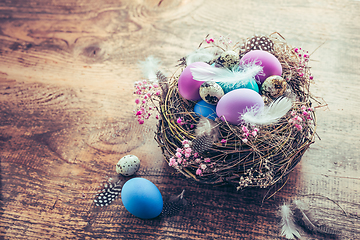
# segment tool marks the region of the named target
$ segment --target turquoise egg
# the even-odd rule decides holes
[[[198,115],[203,116],[209,119],[214,120],[215,120],[217,116],[216,111],[216,105],[212,105],[208,103],[203,100],[201,100],[196,104],[194,108],[194,112]]]
[[[142,219],[151,219],[157,217],[162,212],[163,206],[163,199],[161,194],[158,188],[152,182],[148,180],[143,178],[137,177],[138,178],[133,178],[127,181],[123,186],[121,194],[121,198],[124,206],[131,214]]]
[[[260,90],[258,85],[254,78],[252,78],[250,79],[245,81],[233,82],[217,82],[218,85],[220,85],[224,92],[224,94],[225,94],[233,90],[238,89],[245,88],[253,90],[257,92],[258,93],[260,93]],[[210,66],[215,66],[215,63],[214,63]],[[239,69],[238,67],[237,72]]]
[[[232,83],[228,82],[217,82],[218,86],[219,84],[223,90],[225,94],[233,90],[238,89],[245,88],[253,90],[258,93],[259,93],[259,87],[255,79],[251,79],[246,81],[241,81]]]

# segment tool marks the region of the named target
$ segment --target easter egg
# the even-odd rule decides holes
[[[124,207],[132,214],[137,217],[144,219],[149,219],[157,217],[162,212],[163,206],[163,199],[161,194],[158,188],[150,181],[146,179],[137,177],[139,178],[133,178],[129,180],[123,185],[122,190],[121,197]]]
[[[194,112],[198,115],[206,117],[212,120],[215,120],[217,116],[216,111],[216,106],[208,103],[203,100],[201,100],[196,104],[194,108]]]
[[[236,52],[232,51],[226,51],[222,53],[216,61],[216,64],[229,69],[233,69],[237,64],[239,61],[239,56]]]
[[[282,77],[278,76],[270,76],[264,81],[261,87],[261,93],[271,98],[276,98],[282,95],[283,95],[286,90],[287,86],[287,83]]]
[[[223,90],[225,94],[231,91],[236,89],[245,88],[253,90],[259,93],[259,87],[255,80],[255,79],[252,78],[246,81],[230,82],[218,82],[218,84]]]
[[[140,162],[139,158],[134,155],[126,155],[120,159],[116,165],[116,172],[125,176],[129,176],[134,174],[139,168],[140,166]]]
[[[205,66],[203,67],[209,66],[209,65],[203,62],[194,62],[186,67],[179,77],[178,82],[178,88],[180,95],[184,98],[188,100],[196,101],[201,99],[199,92],[199,89],[203,81],[200,81],[194,80],[191,72],[191,68]]]
[[[263,68],[263,72],[255,76],[256,80],[260,81],[260,85],[270,76],[274,75],[278,75],[281,76],[282,72],[282,68],[281,64],[277,58],[269,52],[261,50],[254,50],[245,54],[240,60],[240,65],[249,64],[253,63],[261,65]]]
[[[249,89],[243,88],[241,89],[237,89],[230,92],[224,95],[220,100],[217,105],[216,110],[217,115],[221,120],[225,121],[225,120],[232,124],[237,125],[241,122],[241,117],[243,113],[250,109],[260,110],[264,107],[264,103],[262,97],[256,91]]]
[[[199,89],[199,93],[202,99],[206,102],[213,105],[216,105],[217,103],[224,94],[224,92],[220,85],[214,82],[203,82]]]

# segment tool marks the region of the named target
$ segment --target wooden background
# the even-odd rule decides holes
[[[360,166],[359,162],[360,110],[360,0],[273,0],[236,1],[226,0],[87,0],[0,0],[0,138],[1,180],[1,238],[6,239],[272,239],[280,239],[277,215],[278,205],[296,198],[308,203],[319,223],[341,231],[340,239],[360,239]],[[136,63],[150,55],[161,59],[164,72],[168,75],[174,71],[177,60],[194,50],[207,34],[214,36],[229,35],[234,41],[258,33],[269,34],[276,31],[281,33],[291,45],[313,51],[311,64],[315,82],[311,89],[314,95],[325,99],[329,108],[318,109],[318,133],[321,139],[311,146],[282,189],[269,200],[267,191],[249,190],[238,192],[230,187],[216,188],[195,184],[184,179],[166,165],[154,139],[155,120],[139,127],[132,114],[134,106],[133,83],[142,77]],[[158,186],[164,197],[186,190],[185,196],[195,204],[178,216],[152,220],[137,219],[127,212],[119,199],[106,208],[94,207],[93,196],[100,184],[115,174],[115,163],[126,154],[133,154],[141,158],[141,167],[137,175],[151,180]],[[326,239],[321,236],[303,232],[305,239]]]

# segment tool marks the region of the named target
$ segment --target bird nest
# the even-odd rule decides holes
[[[282,78],[287,82],[287,89],[283,95],[292,96],[292,104],[290,110],[274,123],[262,125],[243,123],[236,125],[231,124],[224,119],[216,118],[211,124],[211,130],[204,134],[199,135],[197,131],[204,118],[193,112],[197,101],[185,100],[179,92],[178,81],[180,74],[189,63],[189,57],[180,60],[179,68],[168,80],[160,71],[156,72],[157,79],[162,91],[158,96],[158,104],[156,108],[159,112],[157,130],[155,138],[167,163],[183,175],[200,183],[216,185],[229,184],[236,185],[238,189],[249,187],[258,187],[265,188],[276,184],[289,174],[300,161],[303,155],[315,139],[315,134],[316,119],[314,109],[314,99],[310,93],[309,88],[313,79],[308,64],[310,55],[304,50],[289,46],[280,34],[257,36],[245,39],[233,45],[230,39],[221,36],[219,40],[206,37],[198,49],[212,49],[213,59],[207,59],[206,63],[221,66],[222,62],[218,60],[222,52],[230,49],[238,54],[240,60],[249,51],[259,49],[268,51],[278,59],[282,67]],[[257,43],[259,39],[264,40],[266,45]],[[277,99],[264,98],[271,103]]]

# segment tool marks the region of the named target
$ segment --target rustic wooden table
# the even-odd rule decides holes
[[[196,239],[282,239],[279,235],[277,208],[282,203],[297,198],[308,204],[319,223],[341,231],[339,239],[360,239],[360,167],[359,163],[360,127],[360,2],[353,0],[266,1],[196,0],[87,0],[61,0],[57,1],[37,0],[2,0],[0,4],[0,115],[1,202],[0,239]],[[267,190],[247,190],[238,192],[232,187],[217,188],[196,184],[178,175],[165,163],[154,139],[155,120],[139,126],[132,114],[134,106],[133,83],[142,77],[136,63],[150,55],[161,59],[164,72],[170,75],[175,69],[176,61],[196,48],[206,35],[228,35],[234,40],[260,33],[268,34],[279,31],[290,45],[313,51],[311,64],[315,82],[311,89],[314,95],[325,99],[329,108],[317,109],[318,123],[317,132],[321,138],[312,145],[290,176],[286,184],[270,199]],[[105,208],[95,207],[93,202],[98,186],[115,174],[115,163],[126,154],[136,154],[141,160],[141,168],[137,174],[154,182],[165,196],[186,190],[185,196],[195,204],[178,216],[151,220],[142,220],[134,217],[124,209],[120,198]],[[326,239],[326,237],[303,232],[304,239]]]

